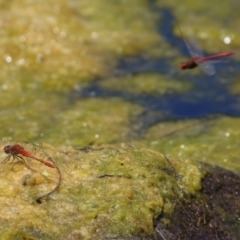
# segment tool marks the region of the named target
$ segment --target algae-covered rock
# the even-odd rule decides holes
[[[164,222],[160,219],[156,226],[156,230],[162,239],[173,240],[179,239],[184,240],[214,239],[223,240],[227,240],[240,239],[239,217],[240,213],[240,176],[233,173],[222,168],[214,166],[210,166],[209,164],[201,164],[202,171],[206,173],[201,184],[202,188],[198,193],[196,197],[192,198],[187,197],[182,201],[178,201],[175,207],[174,213],[171,217],[171,222],[168,226],[164,225]]]
[[[172,160],[155,151],[125,145],[117,146],[106,146],[89,149],[85,148],[81,149],[66,147],[55,148],[49,145],[44,145],[36,147],[24,144],[24,148],[33,155],[50,162],[51,158],[61,171],[62,180],[60,188],[37,204],[36,199],[55,188],[59,178],[57,170],[49,167],[37,161],[30,159],[27,162],[30,167],[36,171],[27,168],[20,161],[13,165],[8,162],[1,165],[0,184],[1,188],[0,203],[0,239],[108,239],[119,238],[130,239],[134,236],[155,238],[154,221],[164,212],[166,220],[173,211],[176,199],[180,199],[184,194],[193,195],[199,190],[202,177],[197,165],[193,162]],[[2,148],[9,143],[0,143]],[[3,152],[1,159],[6,157]]]

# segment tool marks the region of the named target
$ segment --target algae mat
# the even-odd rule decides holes
[[[146,46],[153,46],[157,49],[161,38],[155,30],[155,15],[149,10],[147,1],[131,1],[132,8],[129,8],[129,1],[121,0],[112,5],[112,1],[64,1],[30,1],[22,0],[17,2],[1,0],[0,5],[0,52],[2,57],[0,79],[1,98],[5,100],[0,102],[0,125],[5,127],[0,128],[0,136],[4,140],[47,142],[53,144],[87,145],[95,143],[121,142],[131,130],[130,121],[131,113],[139,112],[140,107],[120,99],[111,101],[102,99],[82,101],[74,104],[69,100],[74,89],[81,89],[97,78],[104,78],[114,73],[118,61],[122,56],[138,54],[147,50]],[[111,125],[111,131],[105,130]]]
[[[140,101],[132,103],[123,98],[125,93],[155,95],[192,91],[195,83],[206,79],[195,78],[197,71],[188,75],[178,75],[176,68],[180,54],[177,48],[172,48],[169,43],[157,30],[157,23],[160,18],[158,10],[152,11],[150,7],[152,1],[137,0],[101,1],[47,1],[23,1],[0,1],[1,10],[0,21],[0,51],[2,58],[0,79],[1,91],[1,127],[0,134],[3,140],[48,142],[54,145],[67,144],[75,146],[127,141],[133,132],[132,118],[138,118],[143,110]],[[22,163],[2,165],[1,185],[1,238],[6,239],[76,239],[83,238],[88,239],[106,237],[154,236],[153,222],[163,211],[166,215],[172,212],[175,198],[181,198],[183,193],[194,194],[200,187],[201,175],[195,163],[191,161],[166,160],[160,153],[144,149],[137,149],[130,147],[106,147],[94,149],[80,149],[68,147],[55,148],[48,145],[35,146],[24,144],[25,148],[35,155],[44,158],[52,157],[62,172],[62,182],[59,189],[40,204],[36,203],[36,199],[56,186],[58,179],[57,171],[33,160],[27,162],[35,171],[27,169]],[[180,133],[162,139],[162,130],[170,129],[170,133],[176,130],[176,122],[160,124],[149,129],[143,140],[139,134],[134,142],[177,157],[204,160],[223,165],[227,162],[228,169],[238,169],[238,119],[222,118],[215,122],[215,127],[198,135],[190,132],[184,123],[179,124],[189,132],[184,135]],[[222,3],[212,11],[213,15],[202,14],[207,9],[201,4],[191,4],[185,1],[175,12],[178,19],[184,19],[183,33],[191,27],[193,33],[198,33],[205,50],[217,51],[225,49],[223,39],[234,34],[236,39],[240,36],[236,31],[239,21],[233,20],[224,25],[224,20],[234,13]],[[134,76],[125,75],[120,78],[116,77],[118,61],[129,56],[135,56],[140,59],[162,58],[168,63],[161,74],[157,73],[149,74],[150,60],[144,67],[129,70]],[[90,92],[91,99],[77,99],[74,103],[69,101],[72,91],[80,92],[84,87],[88,87],[96,79],[104,80],[98,85],[104,90],[117,90],[122,93],[117,97],[96,97],[96,92]],[[236,47],[239,41],[231,39]],[[171,1],[169,6],[175,6],[175,1]],[[177,182],[176,174],[182,177]],[[217,30],[223,26],[222,34]],[[1,148],[8,143],[1,142]],[[224,152],[227,144],[229,152]],[[1,158],[5,159],[5,154],[1,153]],[[162,7],[163,1],[157,1]],[[140,71],[139,75],[135,73],[136,69]],[[145,75],[139,70],[146,70]],[[236,81],[232,88],[238,86]],[[235,15],[238,9],[234,7]],[[204,40],[209,36],[209,41]]]
[[[48,167],[34,160],[29,159],[27,164],[37,171],[29,170],[20,160],[14,165],[7,163],[1,165],[2,169],[0,177],[1,194],[0,198],[1,214],[0,235],[1,239],[15,239],[20,236],[25,239],[102,239],[120,237],[128,238],[134,236],[154,236],[154,230],[153,221],[163,212],[169,216],[173,210],[175,199],[180,199],[183,193],[192,194],[199,190],[202,176],[197,165],[190,161],[178,161],[166,158],[161,154],[151,150],[136,148],[127,145],[115,146],[108,146],[92,149],[78,149],[70,147],[63,147],[55,148],[49,145],[33,146],[24,144],[24,148],[36,156],[42,158],[51,157],[62,173],[62,182],[58,190],[38,204],[35,200],[43,194],[50,191],[56,184],[58,178],[56,169]],[[176,175],[181,176],[181,180],[176,180]],[[2,153],[1,158],[7,157]],[[5,146],[1,142],[1,147]]]

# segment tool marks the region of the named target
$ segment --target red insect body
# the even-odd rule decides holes
[[[224,57],[226,57],[230,56],[234,54],[233,52],[223,52],[225,53],[221,53],[205,57],[193,57],[188,60],[188,61],[180,63],[179,66],[179,68],[183,70],[187,69],[191,69],[197,67],[199,64],[204,69],[206,73],[210,75],[214,74],[215,71],[214,71],[210,62],[212,60]],[[208,62],[209,60],[209,64]]]
[[[4,152],[7,154],[9,154],[8,159],[12,156],[14,158],[21,158],[21,157],[17,155],[22,155],[22,156],[34,159],[44,164],[49,167],[54,168],[56,167],[52,164],[48,162],[34,156],[27,151],[21,146],[17,144],[13,145],[8,145],[4,147]]]
[[[230,56],[234,54],[233,52],[222,52],[224,53],[214,54],[216,55],[211,55],[206,57],[198,58],[197,61],[202,62],[215,59],[219,58],[226,57]]]
[[[183,70],[187,69],[191,69],[197,67],[197,66],[201,67],[204,72],[209,75],[211,75],[215,74],[215,69],[213,65],[213,63],[220,62],[222,62],[217,59],[220,58],[228,57],[234,54],[233,52],[225,52],[205,57],[202,52],[198,44],[195,39],[191,38],[190,38],[187,40],[184,39],[186,45],[191,56],[191,57],[188,61],[180,63],[179,66],[179,68]],[[180,28],[179,29],[179,30],[182,36],[183,35]]]

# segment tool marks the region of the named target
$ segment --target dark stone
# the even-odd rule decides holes
[[[167,225],[163,223],[164,215],[160,216],[156,222],[156,239],[171,240],[236,240],[240,239],[240,176],[232,172],[219,167],[206,164],[201,164],[203,171],[206,172],[205,176],[202,181],[202,190],[194,197],[185,197],[183,201],[177,200],[174,212],[170,219],[170,224]]]

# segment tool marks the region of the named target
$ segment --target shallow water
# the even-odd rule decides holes
[[[1,149],[7,144],[18,143],[35,156],[56,163],[62,173],[28,158],[29,165],[37,171],[31,171],[21,164],[2,164],[1,184],[2,196],[2,238],[39,238],[43,239],[72,238],[96,239],[109,237],[128,236],[135,234],[155,234],[153,219],[159,219],[164,211],[163,221],[167,223],[176,202],[187,194],[193,196],[201,187],[204,169],[195,161],[202,161],[218,165],[240,173],[239,158],[239,106],[238,53],[240,36],[237,31],[239,24],[239,8],[233,0],[226,3],[214,0],[197,2],[183,0],[180,5],[178,1],[116,0],[87,0],[7,1],[0,0],[0,52],[2,56],[0,78],[1,99],[0,106],[0,123]],[[187,71],[178,70],[178,64],[189,57],[182,37],[176,24],[180,26],[184,36],[195,36],[207,54],[229,51],[237,53],[228,61],[216,66],[218,74],[208,77],[198,68]],[[57,187],[61,180],[60,188],[55,191],[39,205],[35,200]],[[209,185],[213,192],[219,187],[219,177]],[[232,40],[230,44],[222,43],[227,36]],[[230,191],[234,201],[238,193]],[[6,154],[2,151],[1,158],[6,158]],[[214,211],[215,220],[220,216]],[[219,7],[211,9],[215,3]],[[204,212],[204,230],[206,224]]]
[[[45,2],[39,1],[32,3],[28,1],[9,2],[1,1],[0,25],[2,26],[0,43],[2,56],[0,80],[3,101],[0,102],[1,126],[0,133],[3,140],[21,141],[81,146],[96,144],[128,142],[154,149],[171,156],[213,163],[239,172],[238,148],[239,142],[238,118],[240,114],[238,72],[239,67],[238,49],[239,35],[236,30],[239,22],[233,17],[238,10],[238,5],[230,14],[224,3],[218,4],[220,11],[206,11],[209,1],[195,5],[185,0],[176,8],[176,1],[165,3],[161,1],[131,1],[131,7],[128,1],[122,0],[113,5],[110,0],[102,1],[71,1]],[[175,24],[180,24],[183,33],[195,35],[203,46],[206,54],[224,51],[236,51],[235,56],[228,62],[216,65],[217,75],[207,77],[200,69],[185,71],[178,70],[178,63],[188,58],[187,48]],[[230,45],[223,44],[224,36],[235,36]],[[50,9],[48,4],[53,4]],[[204,10],[204,14],[198,13]]]

